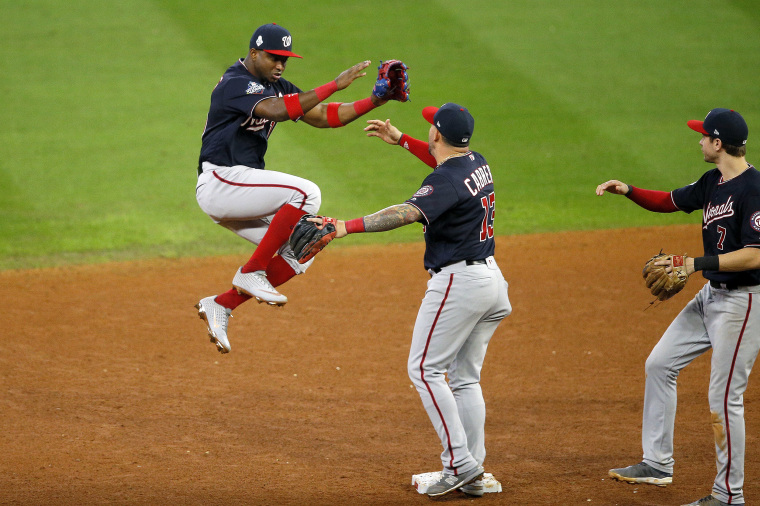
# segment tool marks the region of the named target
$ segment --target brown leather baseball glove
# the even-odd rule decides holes
[[[683,289],[689,277],[684,264],[685,255],[675,255],[665,254],[661,252],[650,258],[646,263],[643,269],[643,277],[646,281],[646,285],[654,296],[660,301],[664,301],[672,297]],[[671,265],[655,265],[655,262],[668,260]],[[668,267],[672,267],[672,271],[668,272]]]

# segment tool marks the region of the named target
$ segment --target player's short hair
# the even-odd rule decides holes
[[[465,144],[459,143],[454,143],[447,138],[442,134],[441,133],[441,138],[443,143],[448,146],[452,147],[456,147],[460,148],[469,146],[469,143]]]
[[[737,146],[729,144],[722,142],[722,146],[726,153],[731,156],[736,157],[742,157],[746,156],[746,145]],[[713,140],[719,138],[715,136],[710,136],[710,139]]]

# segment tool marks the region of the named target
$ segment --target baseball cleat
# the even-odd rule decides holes
[[[198,311],[199,317],[207,323],[209,337],[211,342],[215,344],[220,353],[229,353],[231,349],[227,334],[228,320],[232,317],[230,308],[226,308],[215,302],[215,296],[211,296],[200,300],[195,306]]]
[[[483,481],[480,478],[474,481],[459,488],[459,490],[464,493],[471,496],[480,497],[485,494],[485,489]]]
[[[244,293],[254,298],[260,303],[265,303],[269,305],[281,306],[287,303],[287,297],[279,293],[271,284],[268,280],[264,271],[258,271],[247,273],[242,273],[242,268],[239,268],[234,278],[232,283],[239,293]]]
[[[483,467],[479,466],[469,471],[456,476],[449,474],[442,474],[440,480],[429,487],[426,493],[431,497],[436,497],[444,495],[454,490],[460,489],[464,486],[469,484],[474,481],[481,479],[484,472]]]
[[[719,500],[713,496],[709,495],[697,501],[688,504],[683,506],[728,506],[728,504]]]
[[[654,485],[664,487],[672,483],[672,473],[667,473],[656,469],[643,462],[624,468],[610,469],[609,476],[618,481],[622,481],[633,484],[641,483]]]

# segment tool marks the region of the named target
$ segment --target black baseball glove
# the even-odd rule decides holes
[[[289,244],[295,255],[298,262],[302,264],[307,262],[323,249],[326,245],[334,239],[336,235],[336,220],[331,218],[306,214],[300,218],[294,227],[289,239]],[[311,218],[317,218],[321,220],[321,223],[308,220]]]

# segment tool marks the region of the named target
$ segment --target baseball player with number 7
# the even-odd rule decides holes
[[[704,256],[664,255],[652,263],[664,267],[671,277],[676,273],[684,279],[699,270],[708,281],[672,322],[650,354],[645,365],[645,388],[642,433],[643,459],[639,464],[610,470],[608,475],[619,481],[665,486],[673,482],[673,437],[677,400],[676,381],[680,371],[700,355],[712,350],[710,383],[708,396],[715,442],[717,473],[710,495],[689,504],[705,506],[741,505],[745,503],[743,492],[744,475],[745,431],[743,395],[760,347],[760,173],[745,160],[748,127],[742,116],[733,110],[718,108],[710,111],[704,121],[692,120],[687,123],[690,128],[702,134],[700,144],[705,162],[717,165],[694,183],[669,192],[640,189],[614,179],[597,186],[596,194],[600,196],[606,192],[625,196],[647,210],[663,213],[702,210],[702,232]],[[646,284],[656,288],[662,284],[650,277]],[[663,301],[675,293],[667,291],[657,296]],[[648,263],[644,274],[654,268]]]
[[[201,299],[196,306],[199,316],[206,321],[210,340],[222,354],[231,350],[227,332],[228,323],[232,310],[251,298],[269,305],[282,306],[288,299],[275,288],[308,268],[310,263],[299,263],[287,244],[294,224],[305,214],[317,212],[321,204],[321,191],[315,183],[294,175],[265,169],[264,157],[270,136],[277,123],[288,120],[301,121],[316,128],[339,128],[391,100],[406,102],[410,96],[406,64],[396,60],[381,62],[372,94],[368,97],[351,103],[323,102],[334,93],[347,87],[366,74],[370,61],[363,61],[342,72],[334,80],[305,92],[282,77],[289,57],[302,58],[293,52],[291,32],[273,22],[257,28],[251,38],[247,56],[228,68],[213,90],[200,153],[196,197],[200,208],[215,222],[257,246],[252,256],[234,275],[231,289],[218,295]]]

